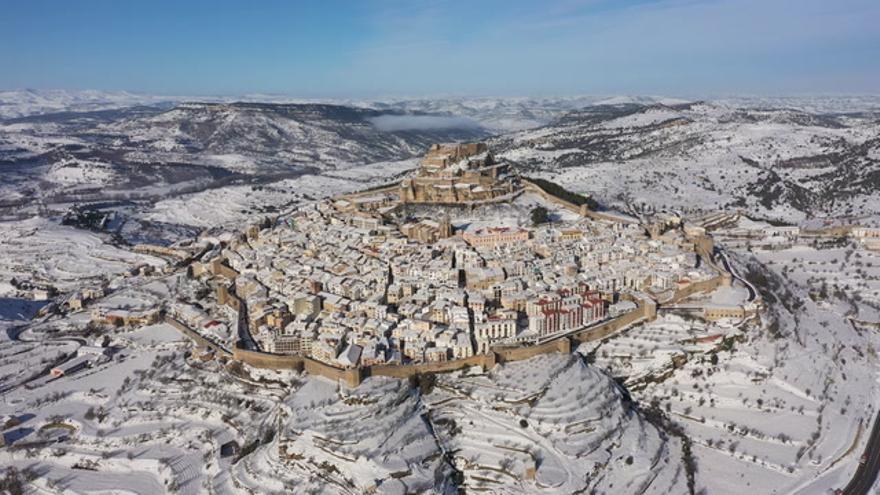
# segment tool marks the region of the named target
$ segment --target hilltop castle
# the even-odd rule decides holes
[[[430,147],[414,176],[403,180],[399,186],[399,198],[402,203],[441,203],[450,204],[488,201],[511,194],[517,190],[516,181],[510,176],[508,165],[494,160],[485,143],[469,143],[465,144],[435,144]]]

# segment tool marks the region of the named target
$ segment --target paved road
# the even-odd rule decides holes
[[[248,312],[246,301],[235,293],[235,288],[234,285],[230,288],[230,293],[239,301],[238,324],[238,343],[243,349],[253,351],[258,351],[259,347],[253,339],[249,329]]]
[[[877,478],[880,471],[880,416],[879,414],[874,423],[865,451],[867,458],[867,463],[859,465],[853,478],[843,491],[845,495],[868,495]]]
[[[725,251],[718,249],[719,254],[725,270],[729,272],[734,279],[742,283],[747,289],[749,293],[748,302],[754,301],[757,296],[757,289],[748,281],[737,273],[732,267]]]

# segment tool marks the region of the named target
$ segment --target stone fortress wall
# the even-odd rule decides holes
[[[489,353],[476,355],[468,358],[435,363],[366,366],[349,368],[340,368],[301,355],[282,355],[256,351],[251,351],[236,347],[231,354],[231,358],[257,368],[304,371],[308,373],[338,381],[342,381],[351,387],[356,387],[365,378],[371,376],[386,376],[396,378],[408,378],[418,375],[450,372],[477,366],[487,370],[497,364],[525,360],[542,354],[559,353],[571,353],[577,344],[599,340],[641,320],[649,321],[656,318],[656,307],[651,303],[642,302],[639,307],[610,321],[569,334],[560,336],[538,345],[507,347],[509,346],[494,346]]]
[[[566,200],[553,195],[549,193],[536,184],[529,180],[521,177],[520,180],[524,190],[538,195],[543,199],[555,205],[568,210],[579,215],[596,220],[600,220],[621,223],[635,223],[621,216],[611,215],[591,210],[584,205],[579,206]]]
[[[677,289],[673,295],[672,302],[678,302],[700,292],[711,292],[723,286],[731,286],[731,277],[726,272],[709,279],[697,282],[693,282],[682,288]]]
[[[503,345],[493,346],[489,353],[476,355],[468,358],[435,363],[366,366],[350,368],[340,368],[302,355],[284,355],[248,350],[237,347],[230,353],[209,341],[177,320],[166,317],[166,321],[192,339],[199,345],[213,349],[221,355],[257,368],[303,371],[337,381],[342,381],[351,387],[356,387],[365,378],[371,376],[385,376],[404,379],[423,374],[445,373],[478,366],[486,370],[497,364],[525,360],[539,355],[553,353],[571,353],[579,344],[603,339],[640,321],[653,321],[658,313],[656,303],[650,299],[640,299],[630,296],[626,298],[638,303],[636,308],[611,320],[570,333],[559,336],[537,345],[507,346]],[[673,297],[664,304],[673,304],[700,292],[709,292],[730,283],[729,274],[724,273],[704,281],[692,283],[675,291]],[[238,299],[227,292],[225,285],[221,284],[217,287],[219,302],[237,310]]]
[[[164,322],[170,325],[195,342],[199,346],[204,347],[211,350],[222,357],[232,357],[231,353],[220,346],[212,342],[201,335],[197,332],[191,329],[184,323],[170,316],[166,315],[164,318]]]
[[[641,321],[653,321],[656,317],[656,306],[651,300],[638,301],[638,307],[612,320],[552,339],[541,344],[525,346],[493,346],[489,353],[476,355],[468,358],[436,363],[389,365],[378,365],[349,368],[340,368],[301,355],[284,355],[248,350],[237,347],[230,353],[211,342],[175,319],[166,316],[166,321],[200,345],[210,348],[221,355],[257,368],[299,371],[346,383],[349,387],[356,387],[365,378],[371,376],[384,376],[403,379],[423,374],[445,373],[478,366],[487,371],[496,364],[526,360],[539,355],[554,353],[571,353],[579,344],[603,339],[629,326]],[[694,284],[676,293],[673,300],[683,299],[698,292],[711,291],[723,284],[723,276]]]

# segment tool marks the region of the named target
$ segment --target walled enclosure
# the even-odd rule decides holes
[[[397,378],[408,378],[416,375],[449,372],[477,366],[490,370],[495,364],[525,360],[542,354],[555,353],[571,353],[576,344],[603,339],[624,328],[641,320],[650,321],[656,319],[656,305],[653,300],[640,300],[632,298],[637,304],[637,308],[601,324],[557,337],[540,344],[528,346],[494,346],[488,353],[444,362],[401,365],[378,365],[349,368],[340,368],[307,357],[296,355],[281,355],[243,349],[236,346],[231,353],[209,341],[177,320],[166,316],[166,321],[200,345],[210,348],[222,355],[258,368],[303,371],[337,381],[341,380],[351,387],[359,385],[363,378],[371,376],[385,376]],[[552,195],[527,179],[522,179],[523,189],[539,195],[547,201],[586,217],[617,222],[627,222],[623,219],[595,212]],[[729,274],[723,273],[711,279],[690,284],[686,287],[676,290],[670,302],[677,302],[699,292],[711,291],[730,282]],[[221,283],[217,288],[218,302],[238,311],[240,301]],[[216,274],[234,280],[239,273],[221,262],[215,261],[210,268]],[[343,196],[350,198],[362,195],[394,190],[398,184],[393,184],[376,190],[350,194]]]
[[[538,345],[513,347],[494,346],[489,353],[477,355],[468,358],[436,363],[427,363],[402,365],[379,365],[351,368],[339,368],[301,355],[281,355],[243,349],[236,346],[231,353],[206,339],[177,320],[166,316],[165,321],[200,345],[210,348],[221,355],[257,368],[303,371],[337,381],[342,381],[352,388],[358,386],[363,378],[371,376],[386,376],[396,378],[407,378],[422,374],[445,373],[478,366],[486,370],[491,369],[495,364],[525,360],[542,354],[557,353],[572,353],[573,341],[577,343],[588,342],[604,338],[625,327],[642,319],[654,319],[653,305],[642,302],[639,307],[611,321],[572,334],[559,337]]]

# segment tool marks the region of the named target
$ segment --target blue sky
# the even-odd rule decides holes
[[[658,94],[684,96],[735,94],[805,94],[880,93],[880,0],[568,0],[527,2],[518,0],[426,1],[274,1],[0,0],[0,88],[125,90],[172,95],[228,95],[250,93],[277,93],[308,97],[349,97],[470,95]]]

